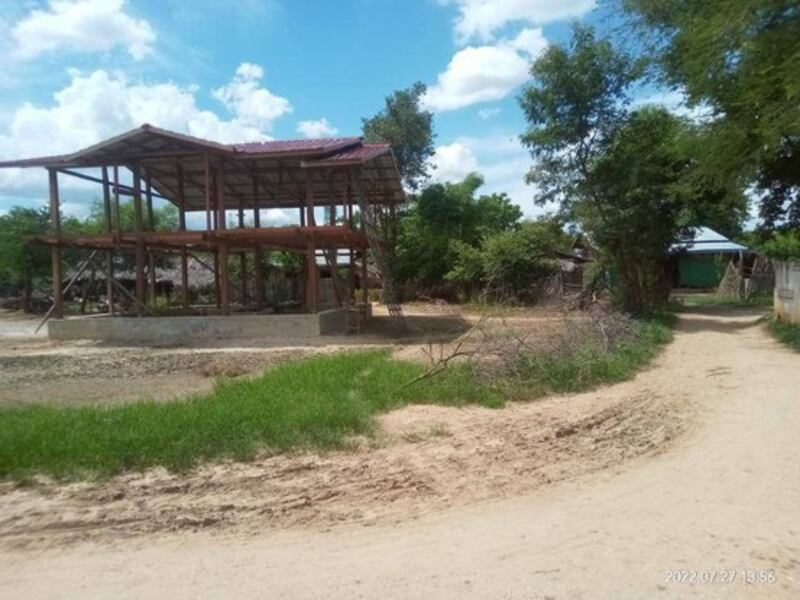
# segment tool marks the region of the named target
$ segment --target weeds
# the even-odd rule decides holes
[[[800,351],[800,326],[791,324],[777,319],[770,319],[768,325],[770,331],[776,339],[797,351]]]
[[[374,415],[412,402],[457,405],[473,403],[494,407],[504,404],[498,394],[474,379],[467,365],[460,365],[423,386],[407,389],[402,385],[425,369],[420,365],[391,359],[388,350],[334,354],[281,365],[254,379],[222,380],[211,394],[170,402],[143,401],[119,407],[81,407],[71,408],[44,406],[0,410],[0,476],[23,479],[40,472],[60,478],[75,479],[107,476],[126,470],[140,470],[157,465],[178,471],[188,469],[204,460],[228,458],[238,460],[250,459],[259,453],[311,448],[322,449],[341,447],[347,437],[373,433]]]
[[[159,465],[175,471],[187,470],[203,461],[215,459],[249,460],[260,454],[310,449],[345,448],[354,437],[375,434],[375,415],[415,402],[455,406],[473,404],[499,408],[508,399],[528,400],[551,392],[572,392],[628,378],[653,357],[672,334],[663,320],[640,322],[595,308],[574,319],[566,317],[557,336],[523,335],[514,327],[505,327],[490,319],[483,320],[449,351],[459,354],[456,361],[444,352],[432,353],[433,367],[392,359],[388,350],[337,353],[279,365],[254,378],[220,380],[212,393],[170,402],[143,401],[118,407],[57,407],[48,405],[0,410],[0,476],[23,481],[41,472],[61,479],[100,478],[128,470],[140,470]]]

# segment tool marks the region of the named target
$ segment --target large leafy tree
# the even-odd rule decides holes
[[[7,214],[0,216],[0,283],[14,292],[21,294],[23,310],[31,311],[32,294],[35,290],[49,288],[51,284],[51,257],[49,247],[28,242],[32,236],[46,235],[52,232],[49,208],[32,208],[16,206],[11,208]],[[77,232],[81,230],[81,223],[75,217],[61,217],[61,227],[64,232]],[[68,268],[76,264],[79,257],[75,250],[62,250],[62,263]]]
[[[531,128],[522,136],[535,161],[528,178],[541,189],[540,202],[557,201],[564,216],[580,225],[618,272],[619,301],[626,310],[643,313],[664,300],[668,291],[665,266],[668,247],[687,226],[712,217],[720,221],[732,214],[740,218],[745,206],[742,196],[703,176],[697,151],[703,131],[660,108],[629,112],[629,89],[642,73],[640,64],[615,49],[608,40],[598,38],[590,27],[576,27],[568,46],[552,45],[532,67],[532,79],[520,99]]]
[[[568,212],[572,203],[599,193],[590,184],[590,172],[594,159],[603,153],[613,133],[626,118],[626,107],[630,102],[629,87],[642,73],[642,64],[615,50],[610,41],[597,38],[593,28],[575,25],[569,45],[551,44],[531,68],[532,82],[523,89],[520,102],[530,128],[521,137],[523,144],[528,147],[534,159],[534,165],[526,179],[537,186],[540,203],[559,201],[563,211]]]
[[[363,119],[362,126],[365,141],[372,143],[389,143],[392,147],[401,179],[407,188],[415,190],[427,179],[429,159],[433,155],[435,134],[433,130],[432,113],[421,108],[420,102],[427,89],[424,84],[417,82],[408,89],[396,91],[385,99],[385,107],[376,115],[368,119]]]
[[[714,122],[714,139],[709,151],[714,172],[757,183],[762,191],[761,215],[767,228],[800,227],[800,7],[796,0],[622,0],[623,7],[643,32],[664,81],[685,91],[690,103],[709,106]]]
[[[479,247],[457,242],[454,247],[455,255],[451,269],[445,276],[448,281],[459,284],[468,292],[479,291],[494,299],[532,301],[536,300],[539,286],[543,279],[558,270],[557,252],[567,250],[571,239],[564,231],[558,220],[544,218],[534,221],[524,221],[517,228],[493,233],[483,239]]]
[[[461,182],[455,183],[433,184],[414,197],[400,216],[397,249],[397,275],[401,282],[412,282],[424,287],[435,287],[445,284],[444,277],[452,268],[455,257],[454,244],[459,243],[471,247],[479,246],[483,238],[498,232],[507,231],[516,227],[521,217],[521,210],[504,194],[476,195],[484,180],[478,174],[470,174]]]
[[[705,177],[693,153],[700,133],[695,126],[675,116],[663,108],[652,107],[633,112],[613,135],[605,152],[593,165],[591,179],[603,192],[598,201],[579,203],[576,212],[579,220],[595,241],[612,259],[619,277],[619,295],[623,305],[629,310],[643,312],[667,299],[671,282],[665,277],[669,247],[681,236],[691,232],[691,227],[699,223],[714,224],[714,219],[726,214],[744,217],[746,203],[742,195],[716,186]]]

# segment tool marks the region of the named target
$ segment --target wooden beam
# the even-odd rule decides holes
[[[181,271],[182,303],[184,312],[188,314],[189,306],[189,293],[188,270],[188,253],[185,244],[181,250],[181,256],[180,267]],[[182,164],[179,161],[176,165],[177,185],[177,199],[179,203],[179,229],[186,232],[185,200],[184,193],[183,170]]]
[[[306,220],[307,224],[312,227],[316,225],[314,211],[314,194],[310,179],[306,179],[305,186],[306,208],[306,214],[307,212]]]
[[[208,153],[204,153],[204,166],[205,188],[205,201],[206,223],[206,230],[209,231],[212,229],[211,224],[211,199],[212,195],[211,186],[211,172],[210,157]]]
[[[60,247],[54,246],[51,250],[52,290],[53,290],[53,314],[55,318],[63,318],[63,301],[62,284],[61,251]],[[58,172],[54,169],[48,169],[49,185],[50,213],[51,229],[55,235],[60,235],[60,203],[58,183]]]
[[[119,170],[119,166],[115,163],[113,167],[114,191],[114,200],[115,222],[115,230],[118,234],[121,230],[120,197]]]
[[[306,257],[306,302],[307,308],[310,313],[317,313],[318,286],[318,269],[316,263],[316,249],[314,237],[312,235],[307,242]]]
[[[217,166],[216,171],[216,196],[217,218],[217,229],[223,230],[227,228],[226,217],[225,179],[225,166],[223,161],[220,161]]]
[[[112,215],[108,168],[104,166],[102,170],[103,201],[105,217],[106,233],[112,233]],[[109,311],[109,314],[115,314],[114,297],[114,287],[112,281],[114,277],[113,258],[113,251],[109,250],[106,254],[106,293]]]
[[[153,307],[156,307],[156,279],[155,256],[153,251],[149,250],[147,254],[148,264],[149,286],[149,291],[148,296]],[[154,226],[153,201],[152,188],[150,177],[148,174],[145,180],[145,188],[147,215],[147,231],[155,231]]]
[[[261,311],[264,307],[265,302],[264,289],[262,254],[262,249],[260,244],[256,244],[254,251],[254,277],[256,310]],[[253,209],[254,228],[258,229],[261,227],[260,216],[260,209],[257,207]],[[253,194],[255,199],[258,195],[258,179],[253,175]]]
[[[213,263],[214,283],[216,300],[216,304],[217,308],[221,310],[222,302],[221,298],[220,277],[219,257],[219,253],[216,247],[213,252]]]
[[[134,193],[133,197],[134,207],[134,227],[136,234],[135,270],[136,278],[136,294],[137,316],[141,317],[144,316],[144,309],[146,297],[144,269],[145,263],[145,249],[142,235],[143,227],[142,202],[141,193],[141,173],[138,164],[134,164],[131,169],[133,176],[133,185]]]
[[[241,252],[239,255],[240,269],[240,294],[242,307],[248,305],[248,288],[247,265],[247,258],[245,252]],[[238,225],[240,229],[245,229],[244,210],[241,202],[240,201],[238,212]]]
[[[222,242],[219,247],[219,268],[220,294],[221,300],[220,305],[221,315],[230,315],[230,291],[229,286],[228,257],[229,255],[227,242]]]

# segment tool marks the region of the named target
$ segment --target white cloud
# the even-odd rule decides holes
[[[455,182],[463,180],[468,174],[480,170],[477,158],[472,150],[462,143],[455,142],[448,145],[437,146],[430,162],[433,168],[431,172],[431,179],[435,182]]]
[[[640,108],[646,106],[663,106],[671,112],[677,115],[696,121],[706,121],[713,118],[713,110],[709,105],[703,104],[691,107],[687,105],[687,98],[685,94],[682,90],[667,90],[654,92],[646,96],[642,96],[635,98],[632,104],[633,108]]]
[[[225,104],[228,109],[232,111],[243,124],[259,129],[270,129],[273,121],[281,116],[292,112],[292,107],[287,99],[275,95],[265,88],[261,87],[261,81],[264,76],[264,69],[259,65],[248,63],[242,63],[238,68],[232,81],[213,92],[213,96]]]
[[[531,157],[515,135],[496,133],[485,136],[463,136],[455,139],[452,143],[438,146],[430,164],[438,168],[432,172],[432,179],[436,182],[460,182],[469,172],[476,172],[483,175],[485,182],[479,193],[506,193],[514,203],[521,207],[526,217],[535,217],[554,207],[540,207],[533,202],[536,192],[534,187],[525,183],[524,178],[531,165]]]
[[[494,34],[510,22],[521,22],[531,24],[541,24],[572,17],[578,17],[594,8],[596,0],[439,0],[443,4],[455,4],[458,8],[459,14],[455,22],[455,35],[461,44],[475,38],[485,41],[493,39]]]
[[[548,44],[540,28],[534,29],[523,29],[515,38],[502,40],[493,45],[472,46],[461,49],[453,57],[444,72],[439,74],[436,83],[430,87],[423,100],[426,107],[432,110],[440,112],[459,109],[476,103],[500,100],[510,93],[528,78],[530,64]]]
[[[125,12],[126,0],[50,0],[46,9],[36,9],[10,27],[10,36],[13,46],[11,52],[12,59],[20,61],[32,60],[43,54],[55,52],[102,52],[109,51],[118,46],[124,47],[134,59],[139,60],[151,52],[156,35],[150,24],[145,20],[133,18]]]
[[[492,108],[488,108],[479,110],[478,114],[481,119],[487,120],[495,117],[500,114],[502,108],[498,107],[494,107]]]
[[[330,137],[335,135],[338,133],[338,129],[330,124],[326,118],[322,118],[318,120],[310,120],[300,121],[297,126],[296,131],[303,136],[310,139],[317,138]]]
[[[53,103],[47,107],[25,102],[14,111],[7,127],[0,131],[0,159],[14,159],[72,152],[146,123],[222,143],[269,139],[267,132],[277,111],[265,113],[262,106],[256,106],[249,100],[267,95],[274,98],[269,92],[257,86],[246,85],[246,93],[232,92],[238,100],[231,103],[232,116],[226,119],[211,111],[199,108],[197,101],[198,87],[183,87],[171,82],[150,84],[129,80],[124,74],[102,70],[84,73],[72,69],[69,84],[55,94]],[[40,169],[23,170],[0,170],[0,193],[14,190],[17,195],[43,195],[44,176]],[[260,72],[258,65],[243,65],[227,88],[239,85],[243,79],[251,83]],[[74,187],[77,180],[69,178],[64,180]]]

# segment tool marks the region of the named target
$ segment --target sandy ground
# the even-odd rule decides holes
[[[382,447],[344,454],[276,457],[248,465],[214,465],[181,479],[158,472],[127,476],[105,484],[5,489],[0,498],[0,587],[8,597],[105,597],[457,598],[797,598],[800,594],[800,436],[800,358],[770,339],[751,313],[684,315],[676,339],[652,368],[632,381],[589,393],[545,400],[500,411],[414,407],[385,416]],[[673,583],[667,574],[676,570],[698,571],[701,578],[734,569],[733,583]],[[746,583],[761,572],[775,583]]]

